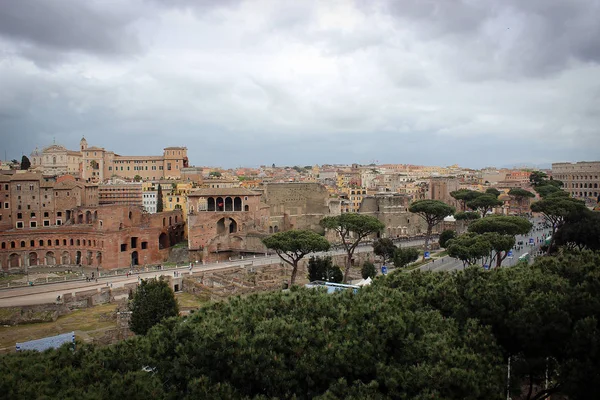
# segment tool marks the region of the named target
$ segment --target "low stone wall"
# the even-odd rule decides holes
[[[70,309],[65,304],[43,304],[39,305],[16,307],[0,308],[0,324],[5,325],[14,325],[34,323],[45,322],[51,322],[56,321],[58,317],[69,313]]]

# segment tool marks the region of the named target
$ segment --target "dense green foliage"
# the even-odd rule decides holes
[[[20,169],[23,170],[27,170],[31,167],[31,163],[28,157],[24,155],[23,154],[22,159],[20,165]]]
[[[373,234],[383,231],[386,225],[375,217],[367,215],[354,213],[345,213],[338,216],[330,217],[326,217],[321,220],[320,224],[323,228],[335,230],[341,238],[342,244],[347,253],[344,271],[344,282],[348,282],[348,277],[352,263],[353,254],[356,248],[362,240]]]
[[[331,257],[320,257],[310,257],[307,268],[308,272],[308,278],[310,282],[319,281],[326,281],[330,282],[341,283],[343,279],[343,274],[339,266],[333,264]]]
[[[441,248],[446,248],[447,246],[448,241],[456,237],[456,231],[452,230],[444,230],[440,235],[439,240],[439,244]]]
[[[168,283],[161,278],[155,279],[142,280],[134,294],[129,306],[131,312],[130,329],[135,333],[144,335],[152,327],[166,318],[177,316],[179,312],[178,305],[173,292]]]
[[[315,252],[327,251],[330,247],[330,243],[322,236],[315,232],[308,230],[291,230],[289,231],[279,232],[262,239],[262,241],[266,247],[275,251],[283,261],[292,266],[292,271],[290,280],[290,284],[294,286],[298,268],[298,262],[307,254]]]
[[[450,195],[460,203],[461,207],[461,211],[466,211],[466,204],[471,201],[480,196],[484,193],[467,189],[458,189],[460,190],[450,192]]]
[[[479,196],[473,200],[467,202],[467,205],[470,209],[479,211],[483,218],[489,213],[496,207],[502,206],[503,202],[497,199],[494,195],[490,194],[484,194]]]
[[[157,189],[157,213],[163,212],[164,208],[164,204],[162,191],[162,187],[159,183]]]
[[[392,259],[397,248],[397,247],[390,238],[381,238],[374,241],[373,246],[373,250],[374,254],[380,256],[382,259],[384,265],[388,260]]]
[[[491,188],[486,189],[485,194],[491,195],[497,198],[499,197],[501,193],[498,189],[490,187]]]
[[[368,261],[363,263],[363,265],[361,269],[361,275],[363,279],[372,278],[373,278],[377,275],[377,271],[375,265],[372,263]]]
[[[415,248],[398,248],[394,254],[393,260],[395,267],[402,268],[413,262],[417,260],[419,256],[419,251]]]
[[[469,268],[456,273],[395,272],[354,294],[350,291],[328,295],[322,290],[294,289],[290,291],[257,295],[211,304],[186,319],[171,318],[151,329],[148,334],[103,348],[78,345],[74,352],[67,347],[42,353],[27,352],[5,355],[0,358],[0,392],[9,399],[51,398],[196,399],[269,399],[273,398],[366,399],[505,399],[507,359],[511,359],[510,396],[526,398],[529,384],[543,387],[547,370],[549,387],[544,394],[560,394],[574,400],[595,398],[600,391],[600,356],[598,316],[600,312],[600,254],[586,253],[540,258],[535,264],[484,271],[479,268]]]

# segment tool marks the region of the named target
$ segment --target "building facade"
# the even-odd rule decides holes
[[[73,177],[66,176],[56,182],[45,178],[39,173],[17,173],[12,175],[0,175],[0,196],[1,200],[0,215],[0,231],[11,229],[20,229],[59,226],[65,222],[69,210],[81,206],[98,206],[98,186],[76,182]]]
[[[101,147],[89,146],[86,139],[82,137],[78,151],[71,151],[60,145],[53,144],[40,151],[36,149],[31,155],[32,168],[42,171],[45,175],[58,176],[65,174],[70,174],[89,182],[102,182],[111,178],[120,178],[132,180],[136,177],[147,180],[170,179],[180,179],[182,175],[182,170],[188,167],[187,147],[170,147],[164,148],[163,154],[159,156],[123,156],[107,150]]]
[[[600,202],[600,160],[593,162],[561,163],[552,163],[552,174],[553,178],[562,181],[564,185],[563,189],[568,192],[574,197],[586,200],[592,203],[596,203]]]
[[[24,271],[27,267],[66,265],[80,265],[94,267],[104,270],[159,263],[166,260],[171,247],[183,238],[184,225],[180,211],[150,215],[144,212],[140,206],[107,206],[79,207],[69,210],[68,218],[62,225],[38,228],[12,229],[2,232],[0,239],[0,269],[4,271]]]
[[[219,253],[223,256],[232,254],[232,252],[261,252],[265,250],[260,240],[267,233],[268,217],[268,207],[261,202],[261,194],[244,188],[210,188],[192,191],[188,196],[188,217],[187,229],[189,250],[193,258],[206,260],[219,259]]]
[[[116,183],[101,184],[98,186],[99,190],[99,204],[103,205],[108,204],[143,206],[142,185],[141,183],[130,182],[130,183],[121,181]]]

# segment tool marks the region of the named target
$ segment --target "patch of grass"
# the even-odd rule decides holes
[[[205,304],[208,300],[202,296],[197,296],[186,292],[182,292],[175,295],[178,302],[180,308],[196,308],[201,306]]]
[[[114,313],[118,304],[107,304],[97,306],[92,308],[74,311],[64,316],[60,317],[54,322],[50,322],[11,326],[7,326],[0,327],[0,349],[14,349],[16,342],[22,342],[60,334],[75,330],[76,336],[82,334],[92,337],[95,331],[111,328],[116,328],[116,319],[108,318],[106,314]]]
[[[10,274],[12,275],[4,275],[0,276],[0,284],[5,283],[12,282],[12,281],[21,279],[25,277],[26,276],[22,274],[20,275]]]
[[[448,252],[445,250],[440,252],[432,255],[436,257],[437,258],[439,258],[444,257],[448,255]]]

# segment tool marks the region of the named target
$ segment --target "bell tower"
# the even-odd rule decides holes
[[[80,142],[80,150],[83,152],[86,148],[87,150],[88,145],[86,140],[83,136]]]

